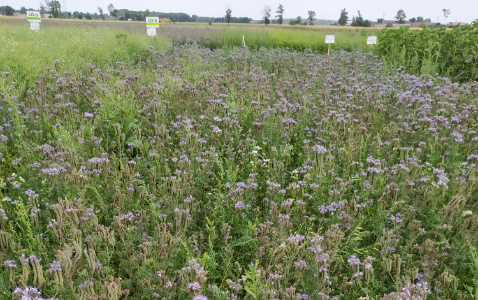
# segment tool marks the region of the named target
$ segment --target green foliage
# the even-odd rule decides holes
[[[358,17],[353,17],[351,26],[358,27],[371,27],[371,22],[368,20],[364,20],[362,16],[360,11],[358,11]]]
[[[7,5],[8,6],[0,6],[0,14],[2,15],[9,16],[13,16],[15,11],[12,7]],[[26,11],[25,12],[26,14]]]
[[[0,299],[17,299],[28,286],[38,286],[45,298],[74,299],[201,299],[203,294],[212,299],[320,299],[336,297],[346,299],[396,299],[396,293],[407,292],[420,299],[471,299],[478,294],[477,205],[477,94],[476,83],[458,84],[441,77],[411,75],[389,66],[412,59],[411,64],[419,64],[419,57],[408,57],[405,48],[387,49],[386,44],[415,41],[406,29],[383,33],[379,40],[387,53],[385,67],[373,53],[364,53],[366,36],[375,30],[337,28],[337,47],[356,52],[335,51],[325,56],[323,40],[330,28],[218,25],[211,28],[164,26],[156,39],[147,38],[142,30],[118,24],[98,26],[91,22],[51,20],[43,31],[31,32],[21,26],[5,23],[8,30],[0,32],[0,42],[11,46],[0,53],[0,62],[9,73],[0,73],[0,223]],[[425,60],[417,72],[437,72],[435,60]],[[441,41],[449,32],[433,29],[422,31]],[[240,47],[244,31],[248,47]],[[196,41],[184,38],[192,31]]]
[[[348,13],[345,8],[341,11],[341,12],[338,22],[339,25],[344,26],[347,24],[348,20]]]
[[[276,12],[278,14],[276,15],[277,21],[278,24],[281,25],[283,24],[283,15],[285,10],[284,9],[283,5],[281,4],[280,3]]]
[[[46,66],[54,65],[56,61],[64,70],[69,70],[74,67],[81,69],[108,66],[120,61],[134,61],[139,59],[139,54],[151,45],[158,50],[165,48],[168,43],[166,39],[158,36],[153,39],[148,38],[145,34],[140,34],[136,31],[120,42],[115,36],[121,34],[131,33],[131,31],[113,27],[103,27],[93,28],[80,23],[61,23],[61,27],[53,23],[50,28],[33,33],[29,28],[12,23],[2,21],[2,26],[5,30],[0,33],[0,43],[11,45],[0,52],[0,65],[5,66],[3,70],[10,72],[16,85],[23,87],[36,81]],[[53,20],[50,22],[63,22]],[[70,33],[74,31],[74,36]]]
[[[360,28],[340,27],[332,27],[332,32],[330,27],[310,26],[283,27],[283,26],[253,27],[231,24],[231,26],[219,26],[213,30],[194,28],[188,29],[184,28],[164,29],[164,33],[167,34],[174,44],[196,43],[199,45],[212,49],[219,49],[225,47],[231,49],[242,45],[242,37],[245,36],[247,48],[258,50],[262,47],[269,49],[273,49],[277,48],[301,51],[308,49],[322,53],[327,53],[327,46],[324,42],[326,34],[336,34],[336,41],[334,48],[349,51],[366,51],[370,49],[365,42],[367,40],[362,37]],[[371,28],[370,33],[379,31]],[[190,30],[194,32],[194,36],[191,37]]]
[[[380,42],[377,49],[377,53],[382,57],[385,62],[396,68],[404,66],[408,72],[415,74],[429,73],[433,75],[437,73],[451,78],[455,81],[465,81],[478,80],[478,44],[475,42],[478,38],[478,22],[474,21],[471,25],[461,26],[452,30],[446,30],[445,28],[425,27],[421,30],[411,30],[407,27],[403,27],[398,30],[384,30],[380,32],[379,37]]]
[[[396,14],[395,18],[399,24],[404,24],[405,22],[406,16],[405,12],[401,9],[397,12],[397,16]]]
[[[308,23],[311,27],[314,23],[316,14],[315,11],[310,10],[309,12],[308,10]]]
[[[231,21],[232,15],[232,11],[229,7],[226,11],[226,14],[225,19],[228,24],[228,26]]]
[[[50,9],[50,12],[53,18],[59,18],[61,14],[61,5],[60,1],[56,0],[45,0],[46,3],[48,8]]]
[[[263,15],[264,24],[267,26],[270,24],[271,13],[271,9],[268,5],[264,6],[262,13]]]

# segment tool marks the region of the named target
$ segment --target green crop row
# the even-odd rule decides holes
[[[478,79],[478,22],[476,21],[469,25],[457,27],[452,30],[446,30],[445,28],[427,27],[422,30],[411,30],[404,26],[400,30],[386,29],[379,33],[379,38],[380,42],[376,52],[380,55],[383,61],[388,64],[397,67],[404,66],[409,73],[420,74],[426,73],[434,75],[437,73],[453,80],[462,82]]]

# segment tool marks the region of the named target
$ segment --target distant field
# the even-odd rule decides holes
[[[119,61],[129,62],[138,60],[141,52],[151,46],[159,50],[165,49],[170,42],[165,38],[160,36],[150,38],[143,34],[136,24],[122,24],[118,22],[105,23],[99,22],[85,22],[70,20],[46,20],[41,22],[41,29],[38,33],[31,31],[27,21],[23,19],[2,17],[0,21],[0,43],[2,47],[0,54],[0,70],[10,72],[15,79],[22,80],[17,84],[30,85],[46,67],[54,67],[56,59],[63,65],[80,68],[90,64],[100,67],[110,66]]]
[[[81,67],[88,63],[100,66],[109,65],[118,61],[135,61],[143,50],[151,46],[158,50],[164,49],[169,43],[184,43],[193,42],[212,49],[226,47],[230,48],[242,46],[243,35],[247,46],[252,49],[267,48],[287,48],[300,51],[310,49],[323,53],[327,52],[327,46],[324,42],[326,34],[336,34],[336,44],[332,45],[332,50],[341,49],[351,51],[370,50],[366,43],[366,36],[377,33],[380,29],[372,28],[367,29],[350,27],[273,25],[266,27],[260,24],[226,24],[214,23],[210,26],[206,23],[187,23],[163,24],[158,30],[158,35],[154,38],[146,36],[145,22],[103,21],[89,21],[73,19],[64,20],[48,19],[42,20],[40,32],[31,32],[28,23],[24,18],[0,17],[0,25],[3,29],[0,33],[0,45],[7,45],[0,53],[0,67],[2,71],[9,71],[19,78],[28,78],[29,83],[47,66],[53,67],[55,60],[66,61],[67,65]]]

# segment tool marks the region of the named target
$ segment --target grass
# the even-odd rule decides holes
[[[371,28],[366,29],[353,27],[272,25],[267,27],[256,24],[216,24],[186,23],[164,24],[158,29],[159,35],[154,38],[146,37],[144,22],[87,21],[74,19],[68,20],[43,19],[39,33],[30,31],[27,22],[23,18],[0,17],[0,23],[3,29],[0,35],[1,45],[7,45],[0,54],[0,65],[3,71],[12,73],[22,82],[31,84],[46,66],[52,67],[57,59],[72,67],[83,67],[91,63],[98,67],[105,67],[121,61],[128,62],[137,61],[142,51],[150,46],[162,51],[171,42],[184,42],[192,40],[212,49],[221,48],[225,46],[230,48],[242,46],[242,37],[245,36],[246,44],[249,48],[256,49],[263,47],[270,49],[277,48],[288,48],[292,50],[302,51],[309,49],[323,53],[327,53],[327,46],[324,42],[326,34],[336,34],[336,44],[332,45],[332,50],[343,49],[349,51],[366,51],[370,49],[366,44],[366,36],[377,33],[381,29]]]
[[[210,48],[218,48],[225,46],[230,48],[241,45],[243,34],[248,47],[256,50],[262,47],[269,49],[280,48],[301,51],[308,49],[322,53],[326,53],[328,45],[324,43],[326,34],[336,34],[336,43],[332,45],[332,49],[341,49],[349,51],[361,51],[371,49],[366,44],[366,36],[372,34],[364,29],[358,32],[354,30],[336,31],[334,27],[328,27],[328,31],[324,30],[310,30],[305,26],[301,26],[297,29],[292,26],[281,28],[277,26],[265,28],[264,26],[255,26],[253,27],[237,27],[227,28],[221,27],[218,33],[213,40],[218,45],[204,45]]]
[[[0,21],[1,30],[0,37],[0,42],[3,46],[0,55],[0,67],[3,72],[9,72],[17,79],[19,84],[26,84],[30,86],[47,67],[53,67],[57,60],[68,69],[72,67],[83,68],[90,64],[102,68],[113,65],[117,62],[137,62],[142,52],[147,48],[151,46],[158,50],[165,49],[170,41],[160,36],[152,38],[139,34],[139,29],[114,26],[104,26],[99,22],[86,23],[71,21],[66,22],[49,20],[41,23],[41,30],[37,32],[31,31],[26,21],[22,19],[2,17]]]

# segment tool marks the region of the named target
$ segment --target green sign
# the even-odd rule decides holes
[[[40,12],[36,11],[27,11],[27,20],[30,22],[41,22],[41,19]]]
[[[159,27],[159,18],[157,17],[147,17],[146,20],[146,26],[149,27]]]

